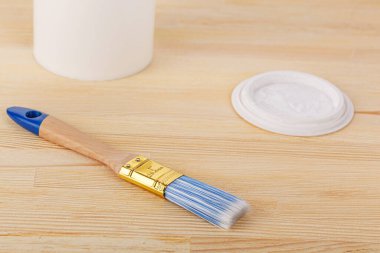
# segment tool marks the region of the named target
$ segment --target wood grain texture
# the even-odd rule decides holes
[[[375,0],[302,1],[298,0],[270,1],[228,0],[158,0],[156,40],[154,61],[148,69],[132,77],[110,82],[82,82],[55,76],[36,64],[32,55],[32,0],[0,0],[0,110],[4,112],[0,117],[0,252],[95,252],[190,252],[380,252],[380,42],[380,3]],[[36,137],[22,130],[6,117],[5,108],[14,105],[36,108],[45,111],[116,148],[144,154],[172,168],[245,198],[254,209],[230,231],[219,230],[182,209],[117,178],[101,164]],[[230,92],[242,80],[260,72],[284,69],[309,72],[330,80],[348,94],[355,104],[356,114],[350,126],[337,133],[315,138],[289,137],[270,133],[251,126],[236,115],[230,104]]]
[[[53,116],[49,116],[43,120],[39,130],[39,136],[53,143],[71,150],[102,163],[110,168],[118,175],[123,165],[137,156],[125,151],[119,151],[105,144],[93,137],[80,131],[74,127],[67,124]]]

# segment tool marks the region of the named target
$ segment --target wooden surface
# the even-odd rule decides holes
[[[66,79],[49,73],[35,63],[32,54],[32,0],[0,0],[0,187],[0,252],[150,252],[209,252],[380,252],[380,3],[376,0],[354,1],[339,0],[307,1],[191,0],[158,0],[155,58],[150,67],[140,74],[119,81],[90,83]],[[6,117],[5,108],[14,105],[27,106],[45,111],[118,148],[140,152],[185,173],[242,197],[252,205],[254,210],[229,231],[219,230],[176,206],[120,180],[98,163],[40,139],[22,130]],[[351,125],[338,133],[316,138],[298,138],[269,133],[251,126],[236,115],[230,104],[230,93],[238,82],[261,71],[289,69],[310,72],[332,81],[351,97],[356,107],[356,115]]]

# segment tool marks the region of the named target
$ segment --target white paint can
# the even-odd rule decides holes
[[[86,80],[106,80],[117,79],[131,75],[143,69],[152,61],[155,11],[155,0],[34,0],[34,54],[37,62],[50,71],[59,75],[75,79]]]

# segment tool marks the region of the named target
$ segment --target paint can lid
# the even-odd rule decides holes
[[[339,130],[349,124],[353,117],[354,113],[354,108],[350,99],[338,88],[328,81],[313,75],[307,73],[292,71],[273,71],[260,74],[243,81],[234,90],[232,96],[232,104],[238,114],[247,121],[256,126],[269,131],[286,135],[299,136],[316,136],[331,133]]]

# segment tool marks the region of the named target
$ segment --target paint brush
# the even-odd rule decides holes
[[[227,229],[231,227],[236,221],[248,211],[249,206],[245,201],[226,192],[191,178],[140,155],[118,151],[101,142],[96,140],[59,120],[47,114],[36,110],[20,107],[11,107],[7,109],[7,114],[18,124],[27,130],[49,141],[67,148],[98,161],[109,167],[121,178],[145,189],[180,206],[207,221],[219,227]]]

